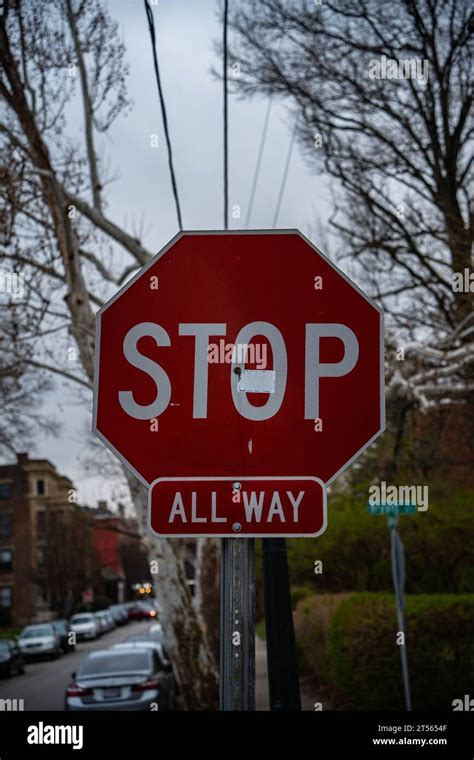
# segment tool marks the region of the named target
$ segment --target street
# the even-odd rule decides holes
[[[43,710],[48,711],[64,711],[64,702],[65,690],[71,679],[71,673],[76,670],[82,658],[91,651],[108,648],[129,636],[144,633],[148,630],[149,624],[145,622],[131,622],[127,626],[118,628],[104,635],[96,641],[84,642],[79,642],[74,653],[63,655],[56,660],[50,661],[45,660],[28,662],[25,668],[25,674],[8,679],[4,678],[0,679],[0,699],[23,699],[25,711]]]

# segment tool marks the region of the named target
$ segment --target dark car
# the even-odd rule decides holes
[[[69,635],[73,633],[71,629],[67,620],[63,619],[53,620],[52,624],[55,631],[59,637],[61,649],[64,654],[75,651],[76,644],[71,642],[76,638]]]
[[[6,676],[10,677],[16,674],[24,674],[25,664],[23,655],[17,643],[14,639],[0,639],[0,676]]]
[[[135,711],[168,710],[174,706],[175,684],[171,666],[162,662],[157,652],[150,648],[132,647],[128,649],[110,649],[91,652],[81,661],[77,673],[72,673],[73,681],[66,690],[65,709],[73,711],[131,710]]]

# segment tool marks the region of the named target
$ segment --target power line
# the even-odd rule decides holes
[[[245,228],[248,228],[252,212],[256,189],[260,171],[264,147],[266,139],[273,97],[271,94],[268,101],[260,143],[250,196],[245,222]]]
[[[272,227],[276,227],[277,222],[280,210],[287,179],[289,167],[297,132],[298,122],[299,124],[300,113],[298,113],[294,126],[286,160],[281,184],[273,220]]]
[[[227,60],[228,53],[227,46],[228,16],[228,0],[225,0],[224,4],[223,27],[223,89],[224,87],[223,97],[224,101],[223,106],[224,151],[224,229],[228,230],[228,83]]]
[[[155,27],[153,13],[149,5],[148,0],[144,0],[145,7],[150,35],[152,46],[153,60],[163,122],[168,152],[168,161],[171,178],[172,188],[175,202],[179,228],[181,230],[183,229],[181,212],[176,181],[173,164],[172,150],[169,132],[166,108],[162,89],[156,50],[156,40]]]

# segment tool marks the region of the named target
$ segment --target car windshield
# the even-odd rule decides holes
[[[72,623],[77,624],[85,623],[89,623],[93,620],[91,616],[77,616],[79,617],[75,617],[72,619]]]
[[[149,655],[144,652],[122,652],[115,654],[111,652],[104,652],[103,655],[87,658],[82,664],[78,672],[78,677],[97,677],[103,675],[116,675],[143,672],[147,672],[151,671]]]
[[[8,651],[10,648],[11,641],[9,640],[0,640],[0,651]]]
[[[64,621],[54,621],[53,624],[54,628],[58,630],[59,631],[65,632],[67,629],[66,625]]]
[[[160,637],[155,634],[147,635],[143,634],[141,635],[133,635],[126,638],[124,642],[130,642],[143,643],[152,645],[156,645],[157,643],[161,643]]]
[[[29,628],[25,629],[21,634],[21,638],[31,638],[47,636],[51,636],[51,629],[47,626],[36,626]]]

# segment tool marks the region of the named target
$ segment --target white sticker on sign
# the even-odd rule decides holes
[[[275,388],[276,374],[275,370],[247,370],[243,369],[241,373],[237,385],[238,392],[271,393],[275,393]]]

